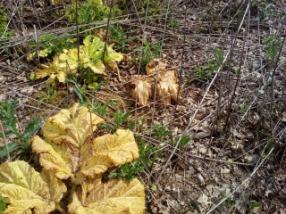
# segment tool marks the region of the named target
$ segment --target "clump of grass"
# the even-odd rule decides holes
[[[162,141],[162,140],[166,140],[170,139],[172,134],[170,130],[169,131],[168,127],[161,123],[157,124],[155,124],[152,128],[151,132],[152,136],[153,137],[157,140]]]
[[[115,125],[115,129],[119,129],[117,128],[121,127],[128,122],[128,119],[130,115],[128,112],[124,112],[120,110],[118,110],[113,114]]]
[[[175,146],[176,145],[178,144],[178,147],[181,148],[186,147],[184,146],[188,145],[191,140],[191,137],[187,135],[184,135],[180,137],[179,136],[175,137],[175,140],[171,141],[171,144]]]
[[[98,115],[103,117],[107,116],[108,112],[107,109],[108,111],[108,106],[105,104],[97,102],[94,102],[92,105],[91,110]]]
[[[272,18],[270,17],[280,17],[281,19],[285,19],[286,17],[286,16],[285,12],[282,12],[282,13],[276,10],[274,5],[275,1],[271,0],[254,0],[252,3],[252,7],[254,7],[258,12],[259,10],[259,17],[262,21],[266,21],[270,19]]]
[[[162,46],[160,42],[153,42],[145,41],[143,44],[143,46],[137,49],[137,57],[142,60],[138,60],[141,62],[141,70],[144,71],[146,66],[152,59],[157,58],[160,56],[161,48]]]
[[[210,79],[211,79],[215,72],[219,67],[222,64],[223,60],[223,54],[222,50],[217,48],[216,50],[215,48],[215,60],[209,61],[205,64],[196,68],[195,70],[195,74],[196,78],[197,79],[201,81],[206,81]]]
[[[110,35],[111,39],[115,42],[115,45],[113,47],[114,49],[119,51],[122,52],[128,52],[128,43],[134,38],[128,38],[127,34],[126,33],[122,27],[118,25],[112,25],[109,27]]]
[[[266,59],[270,62],[274,63],[279,53],[279,47],[281,46],[281,42],[282,42],[278,35],[270,35],[263,39],[264,50],[266,57]]]

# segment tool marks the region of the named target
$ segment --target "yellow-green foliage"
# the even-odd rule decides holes
[[[67,76],[75,74],[79,71],[90,71],[95,74],[104,75],[106,74],[106,66],[110,67],[111,69],[116,70],[117,68],[117,62],[119,62],[123,59],[123,55],[115,51],[110,47],[106,46],[104,42],[100,38],[93,36],[87,36],[84,40],[82,45],[79,46],[79,48],[64,49],[60,54],[55,56],[52,63],[48,65],[42,65],[42,69],[37,70],[31,77],[33,79],[39,79],[47,77],[52,81],[57,80],[60,82],[65,82]]]
[[[57,53],[63,50],[63,49],[70,48],[74,45],[74,39],[68,39],[64,37],[59,37],[55,35],[44,34],[46,35],[40,35],[37,42],[33,41],[29,43],[29,48],[33,51],[28,54],[27,58],[29,61],[34,59],[35,57],[44,58],[53,56]]]
[[[87,0],[87,1],[80,3],[78,9],[78,15],[77,19],[79,24],[85,24],[90,23],[96,21],[102,20],[107,17],[110,10],[109,7],[104,4],[103,4],[102,0]],[[66,15],[67,18],[69,22],[76,22],[76,6],[74,2],[67,10]]]

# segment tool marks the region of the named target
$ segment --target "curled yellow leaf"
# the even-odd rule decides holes
[[[105,172],[110,168],[119,166],[129,162],[131,162],[139,157],[139,151],[132,132],[127,130],[118,129],[115,134],[108,134],[98,137],[94,139],[91,146],[83,146],[81,152],[82,158],[80,162],[81,169],[78,176],[84,175],[83,176],[92,178]]]
[[[66,188],[62,182],[54,178],[52,182],[50,183],[51,180],[44,181],[40,174],[36,171],[27,163],[23,161],[16,161],[12,162],[6,162],[0,165],[0,196],[8,199],[9,203],[8,207],[4,212],[4,214],[12,214],[33,213],[40,214],[44,213],[48,213],[55,210],[56,204],[62,198],[63,194],[66,190]],[[52,189],[57,187],[59,189]]]
[[[106,183],[102,183],[99,179],[93,182],[93,186],[88,191],[83,194],[81,189],[73,193],[73,198],[71,203],[68,207],[69,213],[74,214],[103,214],[101,213],[110,214],[120,214],[124,213],[133,214],[143,214],[145,209],[145,198],[144,187],[137,178],[130,181],[116,180],[111,180]]]
[[[159,76],[159,81],[158,81],[156,86],[157,90],[157,95],[160,101],[165,104],[167,105],[172,103],[173,102],[177,102],[178,94],[178,89],[179,87],[178,82],[177,75],[175,70],[169,70],[162,73]]]
[[[152,94],[152,89],[151,80],[141,75],[134,75],[132,82],[130,84],[131,89],[131,93],[132,97],[136,100],[139,105],[144,106],[148,105]]]
[[[172,103],[176,103],[178,98],[178,92],[179,88],[177,75],[176,70],[167,69],[167,64],[163,62],[159,59],[152,59],[146,66],[146,71],[147,75],[134,75],[133,79],[131,82],[131,96],[136,100],[139,105],[144,106],[148,105],[151,98],[152,98],[152,89],[156,90],[153,95],[156,95],[156,99],[165,105],[168,105]]]

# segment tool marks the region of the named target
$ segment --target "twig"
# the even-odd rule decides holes
[[[182,79],[185,74],[184,73],[183,67],[184,63],[185,55],[186,36],[186,32],[187,18],[187,11],[188,11],[186,6],[185,5],[185,9],[184,24],[184,28],[183,32],[184,30],[183,37],[183,46],[181,55],[181,59],[179,73],[179,85],[177,95],[177,101],[179,100],[179,96],[182,88],[183,81]],[[177,107],[177,105],[178,101],[176,104],[176,109]]]

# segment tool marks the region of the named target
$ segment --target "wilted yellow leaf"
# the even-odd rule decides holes
[[[166,105],[177,102],[178,96],[178,92],[179,88],[177,75],[175,70],[167,69],[167,64],[163,62],[159,59],[152,59],[146,66],[146,71],[147,75],[134,75],[134,79],[131,82],[131,96],[137,100],[138,104],[144,106],[149,104],[149,101],[152,96],[152,90],[153,89],[157,91],[153,94],[156,95],[156,99],[160,101]]]
[[[96,129],[98,124],[102,123],[104,120],[95,114],[90,112],[89,109],[76,103],[71,108],[67,109],[63,109],[58,113],[48,119],[43,128],[43,134],[46,139],[51,141],[56,144],[61,144],[65,141],[67,141],[63,143],[68,143],[75,146],[79,146],[83,144],[86,140]]]
[[[144,76],[140,75],[134,75],[134,77],[131,83],[130,82],[131,89],[131,93],[132,97],[136,100],[138,104],[143,106],[148,105],[152,94],[152,91],[151,80]]]
[[[6,214],[39,213],[37,214],[48,213],[54,210],[57,202],[62,198],[63,194],[66,190],[66,188],[62,182],[53,178],[51,183],[48,182],[52,180],[44,181],[40,174],[33,169],[29,164],[23,161],[17,161],[13,162],[6,162],[0,165],[0,196],[8,199],[9,203],[8,208],[3,212]],[[52,189],[56,187],[59,189]]]
[[[166,105],[177,102],[178,96],[178,90],[179,88],[177,74],[175,70],[169,69],[167,68],[167,64],[163,62],[159,59],[154,59],[149,62],[146,67],[146,71],[148,75],[155,75],[153,81],[154,87],[156,90],[157,99],[161,101],[162,103]]]
[[[179,87],[178,82],[177,75],[175,70],[167,70],[169,71],[165,71],[165,73],[161,73],[159,76],[159,79],[156,86],[157,90],[157,95],[160,101],[164,103],[165,104],[171,104],[172,100],[173,102],[177,102],[178,94],[178,89]]]
[[[121,214],[125,213],[132,214],[143,214],[145,209],[145,198],[144,187],[138,179],[134,179],[129,182],[121,180],[111,180],[106,183],[102,183],[99,178],[93,182],[93,186],[86,192],[82,194],[82,190],[79,190],[73,194],[73,198],[72,202],[68,207],[69,213],[74,214]]]
[[[98,176],[105,172],[108,168],[118,166],[130,162],[139,156],[138,152],[138,148],[132,132],[127,130],[118,130],[114,135],[105,135],[92,140],[92,134],[98,124],[104,121],[101,118],[92,113],[90,113],[86,107],[80,107],[77,103],[71,108],[62,110],[56,115],[48,119],[47,123],[44,125],[43,130],[44,140],[37,136],[32,139],[32,150],[39,155],[40,162],[44,169],[52,171],[60,179],[66,179],[71,177],[75,183],[80,183],[84,177],[93,178]]]
[[[118,129],[115,134],[108,134],[98,137],[93,140],[92,145],[84,145],[81,150],[81,156],[83,157],[80,161],[81,171],[80,169],[79,176],[89,177],[92,178],[105,172],[110,168],[119,166],[129,162],[131,162],[139,157],[139,151],[132,132],[127,130]]]
[[[64,183],[60,180],[51,172],[44,170],[41,171],[41,176],[43,179],[48,185],[51,196],[51,199],[56,202],[58,202],[62,199],[63,195],[67,190],[67,189]]]
[[[45,78],[45,77],[49,76],[49,77],[48,81],[52,83],[56,80],[57,80],[62,83],[64,83],[66,79],[67,73],[68,72],[58,71],[52,67],[45,67],[47,68],[40,69],[35,73],[34,78],[37,79]]]

